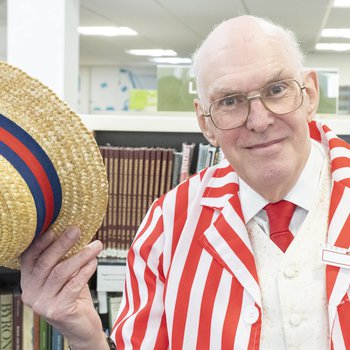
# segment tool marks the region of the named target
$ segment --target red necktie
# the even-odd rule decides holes
[[[266,210],[269,220],[270,228],[270,237],[273,242],[284,252],[286,251],[289,245],[292,241],[294,237],[289,229],[289,225],[295,209],[296,205],[290,202],[283,200],[275,203],[271,203],[267,205],[264,209]]]

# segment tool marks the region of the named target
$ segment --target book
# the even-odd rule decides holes
[[[173,166],[173,162],[175,149],[170,148],[166,150],[166,157],[167,159],[165,167],[166,172],[164,173],[165,181],[164,190],[162,189],[161,195],[169,191],[172,187]]]
[[[162,154],[163,150],[160,148],[156,148],[155,151],[155,159],[154,178],[154,185],[153,196],[152,201],[160,195],[160,186],[162,167]]]
[[[40,350],[40,315],[39,315],[36,313],[34,313],[33,320],[33,349],[36,350]]]
[[[198,154],[196,169],[196,172],[198,172],[208,166],[207,157],[208,159],[208,152],[210,145],[208,144],[199,143]]]
[[[128,249],[133,239],[134,233],[134,227],[132,227],[133,206],[134,204],[133,197],[134,175],[134,157],[135,149],[128,146],[127,151],[128,164],[127,177],[127,182],[126,205],[126,227],[123,245],[123,249]]]
[[[215,163],[215,156],[217,152],[217,148],[211,145],[210,145],[208,149],[207,160],[207,166],[213,166]]]
[[[172,184],[171,186],[172,188],[178,185],[179,184],[181,167],[182,159],[182,152],[174,152],[173,157],[173,167],[172,180]]]
[[[50,344],[50,335],[49,326],[47,322],[44,318],[40,317],[39,319],[40,329],[40,345],[39,349],[42,350],[48,350],[48,344]]]
[[[16,350],[22,350],[22,337],[23,309],[23,305],[21,297],[21,292],[20,290],[17,286],[13,291],[13,349]]]
[[[182,182],[188,178],[190,174],[191,163],[193,155],[195,144],[196,143],[187,144],[189,143],[183,142],[182,145],[182,160],[181,165],[179,182],[181,183]]]
[[[167,170],[168,162],[167,153],[167,149],[163,149],[162,147],[161,152],[161,162],[159,174],[159,182],[158,197],[165,193],[165,189],[167,178]]]
[[[64,338],[62,334],[54,327],[52,327],[51,330],[51,345],[50,350],[63,350],[63,346]]]
[[[145,169],[144,164],[145,150],[146,152],[145,148],[140,148],[138,151],[138,162],[139,162],[137,178],[137,189],[136,220],[136,226],[135,231],[136,231],[142,220],[145,214],[143,208],[143,194],[145,183],[144,173]]]
[[[149,175],[148,179],[149,183],[148,186],[148,190],[147,205],[146,203],[147,209],[148,209],[152,203],[154,198],[154,188],[155,190],[154,182],[156,170],[155,168],[156,166],[156,149],[152,148],[150,150]]]
[[[0,350],[12,350],[13,346],[13,325],[12,327],[13,321],[13,298],[12,291],[8,290],[2,290],[0,293]]]
[[[34,341],[33,337],[34,331],[34,313],[32,309],[27,305],[23,303],[23,312],[22,339],[22,349],[25,350],[34,350]]]
[[[118,238],[121,234],[121,225],[122,221],[121,210],[121,202],[120,197],[122,185],[121,176],[121,166],[123,165],[120,158],[121,152],[121,148],[117,147],[110,147],[110,156],[113,163],[112,171],[110,174],[112,186],[111,185],[110,194],[111,201],[110,205],[111,209],[108,214],[112,216],[110,222],[113,226],[113,229],[108,232],[112,235],[110,247],[113,249],[118,249]]]

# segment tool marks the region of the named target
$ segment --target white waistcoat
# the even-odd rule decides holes
[[[329,335],[325,275],[325,267],[320,261],[320,249],[326,240],[331,182],[328,164],[322,169],[317,195],[305,220],[285,254],[278,248],[263,231],[253,219],[247,226],[257,268],[262,298],[262,312],[261,349],[277,350],[290,349],[315,349],[320,350],[329,349]]]

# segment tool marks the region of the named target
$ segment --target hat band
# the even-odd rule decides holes
[[[62,203],[62,191],[58,175],[50,159],[38,143],[23,129],[18,125],[0,113],[0,153],[18,172],[26,183],[32,194],[35,203],[37,214],[37,225],[35,235],[38,235],[45,231],[56,219],[60,211]]]

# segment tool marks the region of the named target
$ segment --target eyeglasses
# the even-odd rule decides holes
[[[236,128],[244,124],[249,116],[250,110],[250,104],[252,100],[259,99],[267,110],[275,114],[281,115],[289,113],[299,108],[303,102],[303,91],[305,88],[304,84],[301,86],[295,79],[287,79],[267,84],[258,93],[252,96],[249,96],[245,93],[240,92],[217,99],[211,103],[207,114],[203,114],[203,117],[210,117],[214,125],[219,129],[226,130]]]

